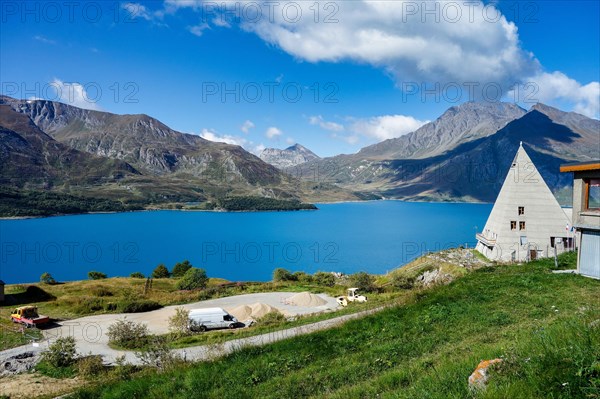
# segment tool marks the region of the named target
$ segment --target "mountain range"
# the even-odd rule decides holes
[[[312,201],[316,199],[334,200],[356,200],[362,197],[333,185],[305,183],[281,171],[238,146],[209,141],[195,135],[177,132],[155,119],[146,115],[117,115],[110,113],[83,109],[58,102],[39,100],[18,100],[0,95],[0,178],[3,186],[20,190],[49,190],[77,195],[117,199],[144,205],[187,202],[202,203],[220,198],[240,196],[265,197],[284,200]]]
[[[479,103],[469,102],[449,109],[437,119],[406,135],[363,148],[355,154],[337,156],[311,161],[296,167],[296,175],[307,180],[332,183],[342,187],[383,197],[410,200],[456,201],[474,201],[493,202],[497,195],[521,140],[544,179],[562,204],[571,203],[572,176],[559,173],[559,165],[566,162],[600,159],[600,121],[572,112],[565,112],[543,104],[536,104],[528,111],[509,103]]]
[[[40,190],[121,201],[146,207],[188,203],[201,204],[227,197],[266,197],[279,200],[328,201],[392,198],[411,200],[458,201],[494,201],[521,140],[547,183],[562,203],[570,203],[571,176],[558,173],[560,163],[600,159],[600,122],[572,112],[566,112],[538,103],[528,111],[509,103],[466,103],[450,108],[437,119],[406,135],[365,147],[356,153],[321,158],[298,143],[283,150],[266,149],[257,157],[238,146],[209,141],[195,135],[178,132],[148,115],[118,115],[106,112],[87,110],[57,102],[41,100],[20,100],[0,95],[0,179],[2,187],[17,190]]]

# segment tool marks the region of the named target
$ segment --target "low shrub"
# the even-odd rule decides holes
[[[92,280],[96,280],[105,279],[107,278],[107,275],[104,273],[96,271],[92,271],[88,272],[88,278]]]
[[[133,278],[138,278],[142,279],[145,278],[144,274],[143,274],[140,272],[134,272],[130,274],[130,277]]]
[[[79,297],[77,303],[73,309],[75,313],[80,314],[84,314],[93,313],[104,309],[104,304],[101,298],[94,297]]]
[[[150,300],[135,300],[133,301],[128,301],[121,303],[121,312],[126,313],[139,313],[146,312],[158,309],[163,307],[158,302]]]
[[[67,367],[72,365],[75,363],[77,354],[76,352],[75,339],[71,335],[70,337],[64,337],[58,338],[55,342],[50,345],[48,349],[42,353],[42,360],[52,367],[59,368]]]
[[[283,268],[278,268],[273,271],[273,281],[277,282],[286,281],[295,281],[294,275],[289,271]]]
[[[91,355],[84,357],[80,358],[77,363],[79,377],[80,376],[87,379],[91,379],[96,377],[104,371],[104,366],[102,360],[102,356],[98,355]]]
[[[90,293],[95,296],[100,297],[108,297],[113,296],[113,294],[108,288],[101,286],[93,286],[95,287],[90,287]]]
[[[398,274],[396,274],[392,276],[391,280],[391,284],[394,288],[399,289],[410,289],[414,287],[415,279],[414,277],[409,277],[404,275]]]
[[[160,371],[166,371],[172,369],[177,365],[183,362],[180,357],[170,350],[167,339],[163,336],[151,336],[148,340],[148,344],[140,351],[135,353],[136,357],[138,357],[142,363],[147,366],[154,367]]]
[[[377,289],[374,283],[374,277],[365,272],[357,272],[359,273],[352,274],[349,279],[349,283],[354,287],[358,288],[360,292],[373,292]]]
[[[260,325],[265,326],[273,326],[282,324],[286,322],[287,321],[284,315],[279,312],[274,311],[266,314],[262,317],[257,319],[257,323]]]
[[[332,273],[322,272],[316,272],[313,277],[313,281],[319,285],[324,286],[331,287],[335,285],[335,278],[333,274]]]
[[[189,315],[190,311],[182,307],[177,307],[175,310],[175,314],[169,318],[169,329],[171,333],[176,337],[181,337],[190,334],[189,322],[190,323]]]
[[[311,276],[311,275],[301,271],[298,271],[293,273],[293,278],[297,281],[303,283],[312,283],[313,281],[313,276]]]
[[[107,335],[109,338],[109,342],[126,349],[134,349],[143,347],[147,345],[149,337],[149,332],[147,326],[144,324],[122,319],[123,320],[118,320],[113,324],[108,327]]]

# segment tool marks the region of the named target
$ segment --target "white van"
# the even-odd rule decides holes
[[[244,326],[237,319],[222,308],[206,308],[204,309],[197,309],[191,310],[189,314],[190,322],[190,329],[193,331],[205,331],[209,329],[228,328],[232,329],[234,328]]]

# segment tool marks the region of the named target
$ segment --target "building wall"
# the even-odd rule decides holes
[[[591,178],[600,179],[600,170],[588,171],[576,172],[574,178],[573,203],[573,225],[578,226],[597,226],[600,230],[600,212],[596,211],[587,211],[584,209],[585,203],[585,185],[583,179]]]
[[[573,204],[573,225],[577,228],[579,248],[577,267],[577,272],[588,277],[600,278],[600,211],[585,209],[586,196],[584,179],[591,178],[600,179],[600,170],[587,171],[575,172],[574,179]]]

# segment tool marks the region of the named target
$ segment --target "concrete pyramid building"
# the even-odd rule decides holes
[[[490,259],[498,261],[526,261],[544,257],[553,256],[555,248],[559,253],[572,246],[573,234],[569,232],[570,220],[557,201],[523,147],[521,143],[488,219],[482,233],[475,235],[478,241],[476,249]]]

